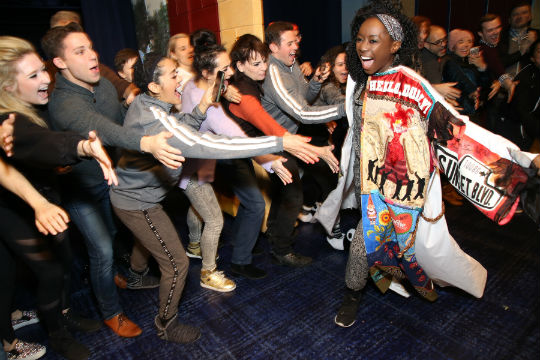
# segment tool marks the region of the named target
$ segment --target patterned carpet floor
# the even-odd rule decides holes
[[[488,280],[483,298],[477,299],[456,288],[438,288],[439,298],[435,303],[429,303],[413,293],[411,297],[405,298],[392,292],[383,295],[369,281],[355,326],[345,329],[336,326],[333,320],[343,295],[347,251],[335,251],[326,244],[322,230],[318,224],[301,224],[298,228],[297,249],[303,253],[314,257],[313,265],[305,268],[294,269],[273,265],[268,254],[268,243],[261,241],[267,253],[253,258],[255,263],[268,271],[268,277],[258,281],[236,278],[237,288],[233,293],[223,294],[201,288],[199,282],[200,260],[191,259],[188,279],[179,310],[179,316],[184,322],[201,327],[202,337],[195,344],[183,345],[168,343],[157,338],[153,323],[157,307],[157,289],[137,291],[120,290],[122,304],[128,316],[142,327],[144,333],[134,340],[115,337],[107,327],[93,334],[76,334],[77,338],[93,350],[92,359],[415,359],[537,359],[540,353],[539,303],[540,273],[539,233],[533,223],[523,215],[517,215],[510,224],[503,227],[496,226],[472,207],[466,205],[461,207],[448,207],[446,215],[450,231],[463,250],[478,260],[488,271]],[[95,302],[83,273],[85,259],[77,260],[75,278],[84,280],[74,284],[73,307],[90,316],[98,317]],[[232,218],[226,218],[218,267],[228,272],[231,248],[228,242]],[[39,324],[22,329],[17,333],[21,338],[47,342],[45,333]],[[346,212],[343,216],[344,227],[353,227],[358,219],[354,212]],[[44,359],[59,359],[51,349]],[[180,224],[180,232],[185,240],[185,226]]]

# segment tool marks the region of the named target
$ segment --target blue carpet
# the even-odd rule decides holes
[[[127,315],[142,327],[144,333],[136,339],[125,339],[114,336],[106,327],[93,334],[76,334],[77,338],[92,349],[94,359],[407,359],[537,359],[540,353],[539,304],[539,231],[524,215],[516,216],[512,223],[503,227],[496,226],[467,204],[462,207],[447,207],[447,219],[451,233],[464,250],[483,264],[488,269],[488,280],[484,298],[477,299],[455,288],[438,288],[438,301],[430,303],[413,294],[408,300],[392,292],[383,295],[369,281],[356,324],[347,330],[336,326],[333,320],[343,295],[345,269],[347,253],[333,250],[325,242],[323,232],[318,224],[301,224],[298,228],[298,251],[314,257],[314,264],[308,268],[294,269],[271,265],[268,244],[262,241],[267,254],[254,257],[255,263],[268,271],[268,277],[258,281],[236,278],[237,288],[233,293],[223,294],[201,288],[198,281],[201,261],[192,259],[186,286],[178,314],[183,321],[201,327],[202,338],[190,346],[164,342],[157,338],[153,324],[157,306],[157,289],[137,291],[120,290],[122,303]],[[75,282],[72,298],[74,308],[98,318],[95,302],[86,281]],[[219,250],[218,268],[228,271],[231,249],[228,243],[232,219],[227,217],[222,239],[225,245]],[[45,334],[39,324],[19,330],[18,336],[47,343]],[[347,212],[342,216],[345,227],[353,227],[357,219],[354,212]],[[84,259],[78,259],[74,279],[84,279]],[[185,225],[180,223],[179,229],[183,239],[187,239]],[[60,358],[50,350],[44,359]]]

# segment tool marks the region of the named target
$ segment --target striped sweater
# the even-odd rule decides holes
[[[147,95],[143,94],[138,96],[130,106],[124,122],[126,130],[134,130],[142,135],[154,135],[167,130],[175,135],[167,141],[170,145],[181,150],[184,157],[189,158],[222,159],[241,158],[282,151],[283,147],[282,139],[277,137],[242,138],[220,136],[207,133],[201,133],[197,131],[205,117],[196,107],[191,114],[183,113],[170,115],[171,105]],[[159,162],[150,154],[143,154],[139,152],[125,150],[116,168],[119,184],[111,189],[110,194],[111,201],[114,206],[126,210],[144,210],[152,207],[162,201],[166,194],[178,181],[182,171],[182,167],[173,170],[166,167]]]
[[[345,116],[345,111],[344,104],[324,106],[312,106],[310,105],[315,99],[321,87],[321,84],[313,80],[307,83],[299,67],[296,63],[290,67],[287,66],[273,56],[270,56],[267,74],[263,84],[264,95],[261,100],[263,107],[277,122],[291,133],[295,134],[298,129],[298,123],[310,124],[325,123],[330,121],[339,119]]]

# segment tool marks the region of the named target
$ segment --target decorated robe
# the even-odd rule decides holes
[[[407,67],[399,66],[382,73],[373,75],[368,78],[362,100],[362,113],[360,121],[359,148],[358,160],[352,148],[354,135],[349,131],[342,152],[342,175],[337,187],[322,205],[316,217],[329,232],[340,208],[361,207],[362,227],[370,275],[383,293],[388,289],[393,277],[397,279],[407,278],[417,291],[428,300],[435,300],[437,296],[432,282],[417,261],[414,244],[417,224],[422,211],[431,174],[436,165],[447,175],[452,185],[486,215],[501,224],[509,221],[515,211],[520,192],[527,180],[527,175],[519,165],[512,161],[508,148],[517,149],[514,144],[481,128],[456,112],[431,86],[426,80]],[[346,107],[349,123],[353,129],[353,115],[355,82],[348,78]],[[359,163],[357,172],[353,171],[355,160]]]

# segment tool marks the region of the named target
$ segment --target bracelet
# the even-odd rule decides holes
[[[507,73],[503,74],[498,78],[498,80],[501,84],[501,85],[508,79],[512,79],[511,75]]]

